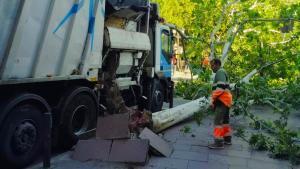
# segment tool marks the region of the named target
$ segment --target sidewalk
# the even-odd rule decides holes
[[[265,152],[250,151],[248,144],[243,141],[239,138],[233,137],[233,145],[227,146],[222,150],[211,150],[207,148],[208,141],[212,141],[212,118],[206,118],[203,122],[203,124],[199,126],[193,121],[189,121],[181,124],[166,131],[164,135],[164,138],[173,144],[175,150],[170,158],[157,158],[159,157],[151,158],[147,168],[156,168],[161,169],[165,168],[170,169],[292,169],[287,161],[276,160],[269,158]],[[179,131],[183,126],[189,126],[191,129],[191,133],[185,134]]]
[[[213,129],[212,122],[212,117],[207,117],[199,127],[194,120],[189,120],[181,123],[163,132],[162,131],[163,138],[169,142],[174,147],[174,151],[171,156],[167,158],[154,156],[150,157],[148,164],[145,166],[137,166],[120,163],[110,163],[98,161],[91,161],[83,163],[78,161],[72,160],[70,156],[72,152],[70,151],[52,158],[52,163],[51,168],[54,169],[300,169],[300,166],[293,167],[286,161],[269,158],[266,152],[251,151],[247,143],[236,137],[233,137],[233,145],[227,146],[222,150],[211,150],[206,147],[209,142],[213,141],[212,130]],[[190,129],[190,133],[182,133],[180,130],[187,125]],[[175,99],[176,106],[187,101],[179,98]],[[41,168],[42,164],[31,168],[32,169],[37,169]],[[232,123],[237,123],[236,119],[232,119]]]
[[[192,120],[188,120],[170,128],[163,132],[162,131],[163,138],[169,142],[169,144],[173,146],[174,150],[171,156],[167,158],[154,156],[150,157],[148,164],[145,166],[138,166],[121,163],[111,163],[99,161],[91,161],[83,163],[78,161],[72,160],[71,157],[72,151],[70,151],[52,158],[51,163],[51,169],[300,169],[300,166],[292,167],[288,161],[280,160],[269,158],[267,152],[260,152],[251,150],[248,144],[239,138],[233,136],[233,145],[227,146],[222,150],[212,150],[207,148],[208,143],[213,141],[212,131],[213,127],[213,121],[212,117],[206,117],[200,126],[196,124],[196,122]],[[180,72],[175,72],[174,78],[186,79],[190,79],[190,73]],[[179,98],[174,98],[174,106],[186,103],[189,101]],[[190,129],[190,133],[184,133],[179,131],[187,125]],[[235,124],[243,122],[236,119],[231,119],[231,123]],[[29,168],[32,169],[41,169],[42,164]],[[298,128],[300,123],[294,121],[293,124],[297,124]],[[164,109],[168,108],[168,104],[164,104]],[[268,111],[256,111],[259,112],[266,112]],[[258,110],[262,108],[256,107]]]

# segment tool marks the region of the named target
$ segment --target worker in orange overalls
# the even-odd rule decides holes
[[[231,136],[232,130],[229,124],[229,110],[232,104],[232,96],[230,90],[229,82],[227,73],[226,72],[222,67],[221,69],[221,61],[218,59],[214,59],[209,63],[211,64],[211,68],[215,74],[215,77],[213,83],[212,90],[211,103],[211,107],[214,111],[215,113],[214,124],[214,143],[208,145],[209,148],[214,149],[220,148],[224,148],[224,144],[229,145],[231,145]]]

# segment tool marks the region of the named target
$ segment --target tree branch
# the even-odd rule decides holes
[[[220,30],[221,26],[226,10],[226,5],[224,5],[222,9],[222,12],[220,17],[218,21],[216,26],[214,28],[211,34],[210,35],[211,42],[210,45],[211,52],[210,53],[210,60],[212,60],[215,56],[215,36],[216,32],[218,32]]]
[[[240,1],[241,0],[236,0],[232,2],[230,2],[228,3],[223,6],[221,15],[217,23],[217,24],[210,35],[211,42],[210,45],[211,51],[210,56],[210,60],[212,60],[215,56],[215,36],[216,32],[218,32],[220,30],[221,26],[222,23],[227,9],[228,7]],[[229,48],[231,45],[230,43]],[[226,47],[226,44],[225,45]]]

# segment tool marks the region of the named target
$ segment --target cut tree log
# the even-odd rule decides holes
[[[159,132],[167,128],[192,116],[197,112],[206,110],[209,106],[209,100],[205,97],[203,97],[185,104],[180,105],[173,108],[157,112],[152,114],[153,126],[153,128],[155,132]]]

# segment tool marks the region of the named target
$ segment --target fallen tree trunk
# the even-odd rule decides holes
[[[177,106],[173,108],[157,112],[152,114],[153,126],[153,128],[155,132],[159,132],[165,129],[194,115],[195,112],[204,111],[209,107],[209,100],[205,97],[203,97],[185,104]],[[278,63],[286,59],[287,58],[284,58],[271,63],[267,64],[258,69],[253,70],[243,78],[238,82],[240,83],[249,83],[249,80],[256,74],[261,71],[265,68]],[[232,83],[234,84],[230,84],[232,91],[235,87],[236,83]]]
[[[205,97],[203,97],[185,104],[180,105],[173,108],[157,112],[152,114],[153,126],[153,128],[155,132],[159,132],[167,128],[172,126],[177,123],[182,121],[194,115],[195,112],[203,111],[207,109],[209,105],[209,100]]]

